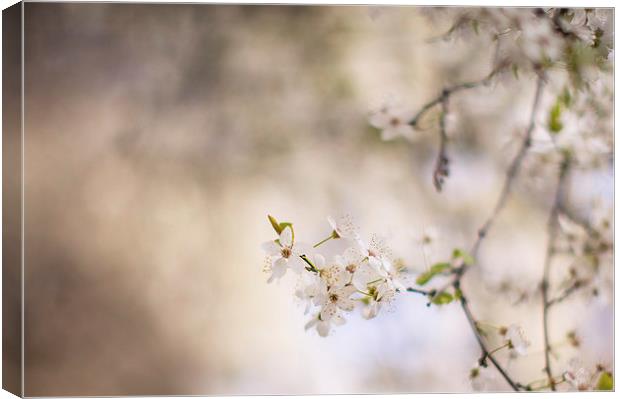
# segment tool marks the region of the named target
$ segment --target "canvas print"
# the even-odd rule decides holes
[[[4,128],[5,160],[23,150],[23,179],[4,180],[4,192],[16,200],[5,204],[6,237],[3,264],[23,264],[23,359],[17,345],[5,345],[7,378],[22,378],[25,396],[354,394],[504,392],[614,390],[613,178],[614,16],[613,8],[555,8],[69,3],[27,2],[23,4],[23,109],[23,136],[9,123]],[[5,342],[18,342],[19,312],[6,322]],[[23,238],[23,258],[13,250]],[[23,220],[17,210],[23,189]]]

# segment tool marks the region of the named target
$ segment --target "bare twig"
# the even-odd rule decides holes
[[[549,308],[553,306],[562,302],[571,296],[573,293],[586,286],[588,282],[583,280],[576,280],[557,297],[549,300],[547,303],[547,307]]]
[[[437,105],[441,105],[442,109],[439,124],[440,145],[436,163],[433,173],[433,184],[437,191],[441,191],[445,179],[449,174],[449,159],[447,155],[447,144],[448,138],[446,128],[446,117],[448,113],[448,102],[451,95],[462,90],[470,89],[484,85],[487,85],[498,72],[506,66],[504,64],[500,64],[482,80],[462,83],[443,89],[441,94],[424,105],[413,118],[409,121],[409,125],[416,127],[421,117],[428,111]]]
[[[409,293],[410,292],[421,294],[427,296],[433,296],[434,294],[434,292],[432,291],[428,291],[411,287],[409,287],[406,289]]]
[[[477,238],[472,247],[470,253],[475,260],[478,254],[481,243],[495,222],[496,218],[505,206],[513,185],[515,179],[520,169],[524,158],[531,144],[531,138],[535,125],[535,120],[544,84],[544,77],[540,74],[538,77],[534,99],[527,129],[518,152],[512,161],[506,173],[506,177],[498,199],[491,214],[479,230]],[[457,273],[460,277],[465,271],[468,265],[464,264]]]
[[[504,207],[511,190],[512,185],[517,175],[527,151],[531,145],[531,137],[535,124],[535,119],[541,96],[544,80],[543,76],[539,75],[537,82],[536,90],[528,127],[520,149],[507,170],[505,182],[497,202],[490,217],[486,221],[478,232],[477,238],[472,248],[471,253],[472,257],[476,259],[482,241],[494,223],[497,216]],[[505,380],[515,391],[519,391],[520,384],[513,381],[501,367],[493,355],[490,354],[478,329],[475,319],[468,306],[466,297],[460,285],[462,279],[468,267],[465,263],[456,270],[453,285],[457,289],[462,293],[460,303],[483,353],[483,357],[488,358],[498,370]]]
[[[519,384],[514,381],[501,366],[493,355],[488,349],[480,333],[476,320],[472,314],[466,299],[465,296],[461,296],[460,303],[468,321],[482,352],[481,361],[486,364],[486,359],[490,360],[495,367],[514,391],[519,391]],[[481,366],[485,366],[485,364],[481,364]]]
[[[507,170],[504,184],[497,202],[490,216],[479,230],[471,252],[472,257],[476,259],[481,244],[501,211],[505,205],[524,158],[531,144],[531,136],[535,126],[535,120],[544,84],[544,78],[542,74],[538,76],[534,100],[526,133],[518,152]],[[451,285],[461,293],[459,301],[482,353],[481,359],[488,360],[493,364],[513,390],[518,391],[525,386],[513,380],[501,366],[493,354],[488,349],[477,325],[476,320],[469,307],[466,296],[461,287],[461,281],[468,267],[465,263],[454,270],[454,278]],[[412,120],[410,124],[415,126],[422,115],[431,108],[447,99],[453,93],[459,90],[475,87],[482,84],[486,84],[498,70],[497,68],[486,78],[479,82],[462,84],[443,91],[441,96],[426,104]],[[408,289],[408,291],[430,295],[430,292],[414,289]]]
[[[441,102],[442,110],[439,124],[440,142],[439,150],[433,175],[433,183],[437,191],[441,191],[445,179],[449,174],[449,159],[447,155],[447,144],[448,138],[446,130],[446,117],[448,113],[448,95],[444,95]]]
[[[543,277],[541,286],[543,305],[543,327],[544,345],[545,365],[544,369],[547,375],[549,381],[549,385],[552,391],[556,391],[555,383],[551,368],[550,356],[551,348],[549,338],[549,329],[548,316],[550,307],[549,292],[549,278],[551,262],[553,256],[558,227],[558,217],[562,202],[562,194],[568,173],[569,165],[569,160],[566,156],[561,165],[553,203],[551,209],[547,227],[548,241],[543,270]]]
[[[487,85],[496,74],[502,70],[505,66],[504,64],[500,64],[483,79],[476,81],[461,83],[443,89],[441,93],[436,97],[424,105],[422,107],[414,117],[409,121],[409,125],[416,127],[419,121],[424,114],[435,106],[440,104],[454,93],[467,89],[472,89],[481,86]]]

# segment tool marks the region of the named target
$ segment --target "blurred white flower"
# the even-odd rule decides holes
[[[524,55],[535,64],[539,64],[546,60],[553,61],[557,60],[562,54],[564,46],[564,42],[554,30],[549,20],[545,18],[532,17],[522,21],[521,32],[519,42]]]
[[[336,238],[345,238],[354,239],[354,240],[359,238],[359,230],[357,226],[354,222],[352,217],[348,214],[340,217],[337,220],[331,217],[327,218],[328,222],[337,236]]]
[[[328,320],[323,320],[320,314],[316,314],[305,326],[305,330],[315,327],[318,333],[321,337],[325,337],[329,335],[332,325],[336,325],[337,326],[345,324],[346,320],[339,314],[334,315],[333,317]]]
[[[593,389],[593,385],[594,373],[586,368],[583,364],[582,361],[576,358],[574,358],[569,361],[569,365],[568,370],[564,374],[564,378],[575,388],[581,391],[589,390]]]
[[[527,350],[530,345],[530,341],[526,337],[523,329],[519,326],[515,324],[511,324],[507,329],[506,334],[506,339],[510,349],[515,353],[521,356],[527,355]]]
[[[298,251],[305,245],[301,244],[294,247],[292,229],[288,226],[282,230],[277,240],[265,242],[262,247],[267,253],[271,262],[271,270],[272,274],[268,280],[268,283],[279,279],[285,275],[287,269],[289,268],[298,273],[302,272],[305,268],[305,262],[299,257],[306,251]]]
[[[372,113],[369,119],[370,124],[381,131],[381,138],[386,141],[394,139],[398,137],[403,137],[409,139],[413,139],[415,135],[415,132],[413,128],[409,123],[411,116],[410,112],[409,112],[403,108],[385,105],[378,110]]]
[[[494,384],[496,380],[496,375],[487,367],[483,367],[477,364],[470,371],[469,379],[473,390],[478,392],[483,391],[489,390]]]

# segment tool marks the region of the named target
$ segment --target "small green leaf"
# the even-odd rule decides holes
[[[608,391],[614,390],[613,389],[613,376],[608,372],[603,372],[600,376],[597,385],[597,390]]]
[[[450,268],[452,266],[448,263],[442,262],[444,263],[438,263],[433,265],[427,272],[423,273],[417,277],[416,282],[417,284],[422,286],[429,282],[432,278]]]
[[[551,132],[557,134],[563,129],[563,125],[561,121],[562,103],[559,98],[558,100],[550,110],[548,126]]]
[[[268,219],[274,229],[278,235],[282,233],[283,228],[280,227],[280,225],[274,217],[270,215],[268,215]]]
[[[454,295],[454,299],[457,300],[461,300],[462,296],[463,297],[461,289],[457,288],[455,291]]]
[[[441,292],[434,296],[431,300],[432,303],[438,305],[442,305],[447,304],[453,301],[453,296],[449,293],[445,292]]]
[[[279,222],[280,231],[282,231],[287,227],[291,227],[292,230],[292,223],[288,222],[281,222],[280,224]]]
[[[472,27],[476,35],[480,34],[479,33],[479,22],[477,20],[473,19],[471,22]]]
[[[516,64],[512,64],[512,71],[514,78],[518,80],[519,78],[519,72],[518,65]]]
[[[470,265],[474,264],[474,259],[470,254],[463,250],[457,248],[453,250],[453,252],[452,256],[453,260],[460,259],[464,260],[463,261],[466,265]]]

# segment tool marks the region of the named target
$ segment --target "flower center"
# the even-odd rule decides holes
[[[283,258],[289,258],[291,256],[292,252],[290,248],[286,247],[285,247],[281,249],[281,254]]]
[[[389,122],[392,127],[396,127],[396,126],[400,125],[401,122],[399,118],[395,117],[394,117],[390,119],[390,122]]]
[[[353,274],[356,270],[357,269],[357,265],[355,264],[349,264],[346,268],[346,269],[348,272]]]
[[[336,302],[338,301],[338,295],[333,293],[329,295],[329,297],[330,301],[335,303]]]

